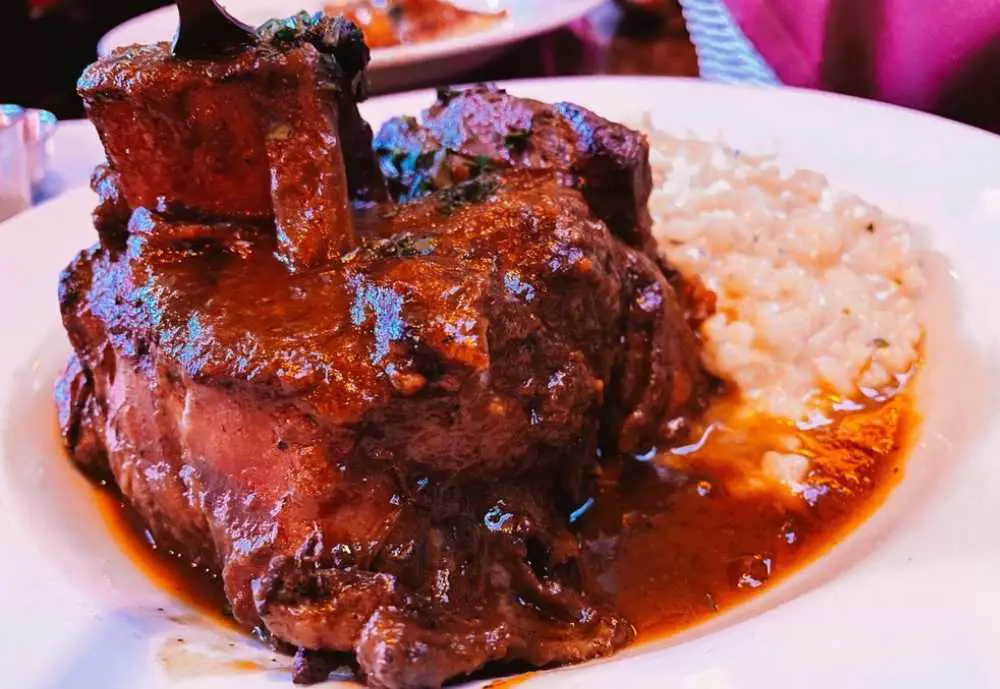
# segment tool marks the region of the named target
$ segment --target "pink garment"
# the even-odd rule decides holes
[[[724,0],[737,24],[784,84],[849,93],[934,112],[1000,131],[1000,0]]]

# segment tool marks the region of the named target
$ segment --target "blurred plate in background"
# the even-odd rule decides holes
[[[484,30],[424,42],[373,49],[369,72],[373,90],[382,92],[419,84],[424,85],[446,81],[473,70],[499,55],[508,46],[516,42],[560,27],[586,14],[602,4],[604,0],[456,0],[455,5],[468,9],[487,12],[506,11],[506,18]],[[103,37],[98,46],[98,54],[105,57],[113,48],[136,43],[149,43],[171,39],[177,26],[177,11],[174,5],[141,15],[118,26]],[[301,10],[316,11],[335,2],[315,0],[222,0],[222,4],[236,17],[253,26],[258,26],[270,18],[289,16]]]

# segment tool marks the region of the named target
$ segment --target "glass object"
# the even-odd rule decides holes
[[[2,107],[0,111],[0,222],[27,209],[31,204],[31,184],[30,167],[25,137],[25,114],[20,108]]]
[[[57,119],[51,112],[35,109],[24,109],[24,116],[25,140],[27,149],[29,173],[32,186],[36,186],[42,182],[46,174],[53,144],[52,136],[56,129]]]

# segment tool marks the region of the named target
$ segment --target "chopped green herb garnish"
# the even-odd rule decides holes
[[[375,249],[379,256],[386,258],[408,258],[418,256],[425,256],[433,253],[435,246],[435,240],[430,237],[413,238],[407,234],[387,241],[379,245]]]
[[[367,59],[361,30],[353,23],[341,17],[328,17],[321,11],[313,13],[303,11],[284,19],[271,19],[260,26],[256,32],[260,40],[259,49],[263,57],[274,57],[290,47],[306,43],[313,45],[320,54],[320,59],[332,80],[324,78],[319,88],[325,90],[339,90],[343,86],[337,82],[345,76],[345,69],[353,75],[350,86],[355,95],[360,99],[366,90],[363,67]]]
[[[438,211],[445,215],[449,215],[464,205],[481,202],[489,197],[499,188],[499,183],[493,178],[479,178],[470,180],[446,189],[439,195]]]
[[[470,178],[474,178],[489,170],[493,169],[493,160],[487,156],[481,155],[476,155],[471,161],[469,173]]]
[[[385,173],[389,176],[407,180],[415,177],[420,173],[428,170],[434,165],[438,152],[437,150],[422,151],[418,149],[408,150],[404,148],[393,149],[379,148],[375,152]]]
[[[304,11],[300,11],[296,14],[286,18],[274,18],[267,21],[257,29],[257,34],[262,40],[285,43],[292,42],[301,37],[307,30],[315,25],[320,15],[314,15]]]
[[[531,134],[531,129],[522,129],[514,128],[504,137],[504,146],[513,153],[519,154],[523,152],[527,147]]]
[[[483,173],[496,169],[496,161],[490,157],[485,155],[470,155],[456,149],[450,148],[445,149],[447,154],[461,158],[468,162],[469,166],[469,179],[477,177]]]
[[[880,349],[882,348],[886,348],[890,346],[889,342],[883,338],[877,337],[871,341],[871,345],[875,347]]]

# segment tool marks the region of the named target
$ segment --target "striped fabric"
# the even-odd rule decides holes
[[[774,72],[749,42],[733,20],[723,0],[680,0],[688,30],[697,52],[701,77],[710,81],[733,83],[746,83],[768,85],[775,85],[780,83]]]

